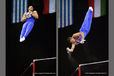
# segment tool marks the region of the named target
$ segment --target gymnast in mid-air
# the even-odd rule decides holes
[[[22,22],[26,22],[23,24],[23,26],[21,31],[20,40],[18,41],[23,42],[31,31],[34,25],[35,19],[38,19],[39,17],[37,11],[34,11],[34,10],[33,6],[29,6],[28,8],[28,12],[26,14],[25,12],[21,20]]]
[[[84,44],[85,40],[86,42],[85,38],[89,32],[90,30],[92,21],[93,9],[94,8],[90,7],[89,8],[87,12],[83,23],[78,33],[73,34],[72,37],[68,37],[68,41],[72,44],[71,49],[68,47],[66,48],[67,52],[68,53],[73,52],[75,48],[76,45],[80,44]]]

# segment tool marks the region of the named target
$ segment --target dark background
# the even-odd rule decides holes
[[[33,28],[31,32],[28,36],[24,42],[20,43],[19,40],[20,34],[22,27],[23,23],[18,23],[12,24],[11,21],[11,1],[13,0],[7,0],[6,3],[6,75],[9,76],[21,76],[22,74],[30,64],[31,63],[33,59],[45,58],[50,57],[55,57],[56,55],[56,37],[56,13],[52,14],[44,15],[42,14],[43,8],[43,0],[28,0],[28,5],[33,5],[34,9],[38,12],[39,16],[39,19],[36,20]],[[48,66],[48,70],[51,71],[55,72],[56,70],[56,62],[54,61],[49,62],[52,63],[50,67],[52,68],[49,68]],[[32,66],[27,70],[28,72],[29,73],[25,72],[24,76],[31,76],[32,74]],[[44,66],[45,65],[49,66],[49,64],[44,62],[45,63],[40,63],[40,66]],[[41,70],[46,69],[45,67],[37,68]]]
[[[86,38],[86,42],[82,45],[81,44],[77,46],[76,46],[74,51],[71,55],[67,54],[66,49],[67,47],[71,47],[71,44],[67,42],[67,38],[73,36],[71,35],[77,32],[79,32],[79,30],[82,24],[85,17],[87,11],[89,7],[88,4],[88,0],[74,0],[74,24],[68,27],[64,28],[58,30],[58,37],[59,35],[58,39],[59,49],[58,53],[59,57],[58,59],[59,59],[58,63],[59,61],[58,67],[59,65],[59,76],[71,76],[75,70],[79,65],[80,64],[91,62],[98,61],[108,60],[108,0],[107,2],[107,6],[106,10],[107,8],[106,16],[102,16],[98,18],[93,18],[90,32],[89,33]],[[106,69],[105,71],[109,70],[106,68],[108,67],[104,67],[100,69]],[[73,75],[76,76],[76,75],[77,74]],[[94,68],[96,67],[91,67]]]

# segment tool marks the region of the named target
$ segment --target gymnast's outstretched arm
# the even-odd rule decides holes
[[[73,52],[75,48],[76,44],[77,45],[79,44],[72,43],[71,49],[67,47],[66,50],[69,52]]]
[[[38,19],[39,17],[37,11],[34,11],[32,15],[34,18]]]
[[[75,48],[75,45],[77,45],[73,43],[71,48],[71,52],[73,52]]]
[[[26,21],[26,13],[25,12],[22,18],[21,21],[22,22]]]

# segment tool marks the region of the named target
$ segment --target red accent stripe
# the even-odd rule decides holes
[[[48,14],[49,12],[49,0],[44,0],[44,3],[43,14]]]
[[[88,5],[91,6],[92,6],[93,10],[93,18],[94,16],[94,0],[89,0],[89,1]]]
[[[33,61],[33,75],[35,76],[35,61]]]
[[[79,65],[79,76],[81,76],[81,67]]]

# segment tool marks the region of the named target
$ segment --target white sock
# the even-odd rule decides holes
[[[93,11],[93,9],[90,5],[89,9],[92,11]]]
[[[25,37],[21,38],[20,37],[20,42],[23,42],[25,39]]]

